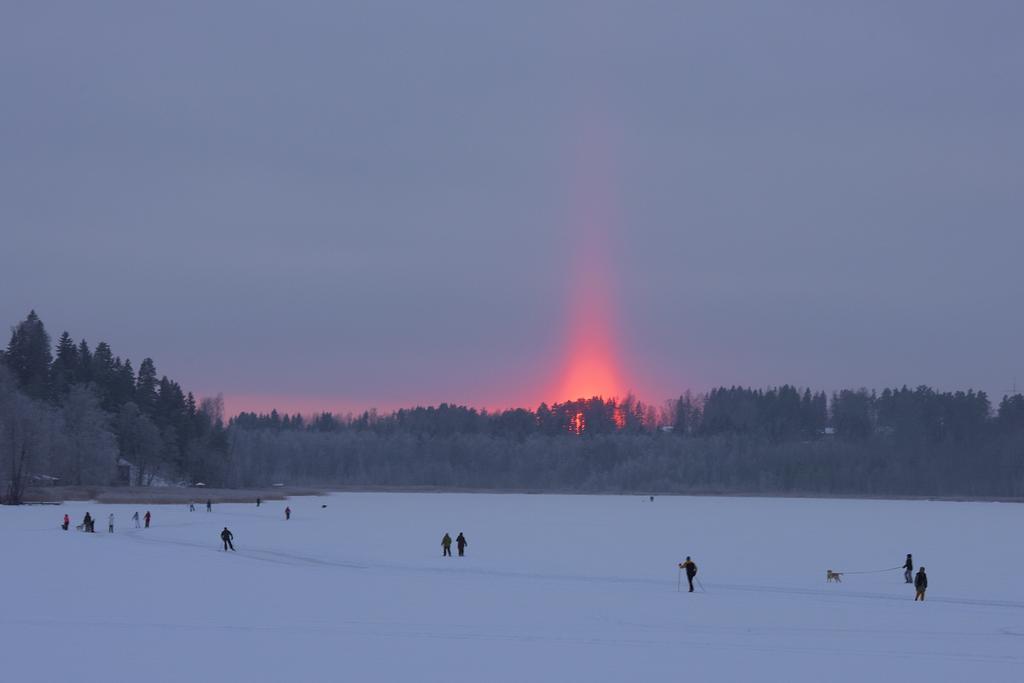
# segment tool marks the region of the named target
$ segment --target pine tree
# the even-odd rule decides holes
[[[59,399],[66,395],[72,385],[76,383],[77,376],[79,372],[79,363],[78,348],[66,330],[61,336],[57,345],[56,356],[50,368],[50,382],[54,396]]]
[[[86,340],[83,339],[79,344],[77,349],[78,363],[78,367],[75,379],[75,383],[80,384],[86,384],[93,381],[92,372],[92,361],[93,357]]]
[[[3,360],[14,375],[24,392],[32,398],[45,399],[52,396],[50,381],[50,366],[52,362],[52,355],[50,349],[50,338],[37,314],[32,310],[26,319],[13,328],[11,338]]]
[[[105,342],[101,342],[96,346],[92,355],[89,374],[96,386],[101,399],[103,408],[111,413],[119,409],[120,403],[115,402],[115,389],[114,358],[110,346]]]
[[[147,357],[141,363],[135,386],[135,402],[143,414],[153,416],[156,411],[158,380],[155,365],[152,359]]]

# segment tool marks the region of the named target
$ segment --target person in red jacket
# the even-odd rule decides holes
[[[70,523],[70,519],[68,514],[65,514],[63,518],[63,522],[62,527],[64,531],[68,530]]]
[[[150,527],[151,515],[150,511],[145,512],[144,520],[145,528],[149,528]]]

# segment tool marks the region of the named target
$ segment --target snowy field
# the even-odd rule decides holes
[[[256,505],[215,505],[212,513],[179,506],[152,506],[153,528],[131,529],[130,513],[147,507],[80,503],[1,509],[0,666],[7,681],[652,681],[1024,681],[1023,506],[1008,504],[659,497],[652,503],[638,497],[347,493]],[[846,575],[841,585],[825,584],[825,569],[864,571],[900,566],[907,551],[926,567],[931,581],[926,603],[916,603],[900,571]],[[688,553],[695,558],[705,592],[677,593],[677,564]],[[441,558],[440,539],[445,531],[469,538],[467,557]],[[57,528],[65,511],[77,525],[88,509],[97,519],[97,534]],[[223,553],[218,534],[225,524],[234,532],[237,553]],[[106,534],[107,514],[116,515],[116,533]]]

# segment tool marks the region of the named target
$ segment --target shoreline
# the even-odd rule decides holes
[[[51,487],[30,489],[25,496],[25,504],[58,504],[71,501],[93,501],[99,504],[129,504],[178,505],[191,503],[253,503],[257,497],[264,501],[280,501],[295,497],[319,496],[331,493],[396,493],[545,495],[618,496],[646,498],[650,496],[829,500],[906,501],[1024,503],[1024,498],[1006,497],[960,496],[827,494],[792,492],[758,492],[719,490],[713,491],[634,491],[630,492],[535,489],[497,489],[465,487],[407,486],[356,486],[330,485],[317,487],[294,486],[238,489],[208,488],[83,486],[79,487]]]

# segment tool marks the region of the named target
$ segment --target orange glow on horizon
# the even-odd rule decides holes
[[[599,396],[610,398],[621,395],[622,385],[616,336],[615,270],[611,258],[613,230],[616,223],[611,162],[607,131],[591,122],[583,130],[575,166],[574,186],[571,191],[569,211],[570,263],[566,319],[567,323],[563,364],[564,372],[556,390],[556,400],[560,401]]]

